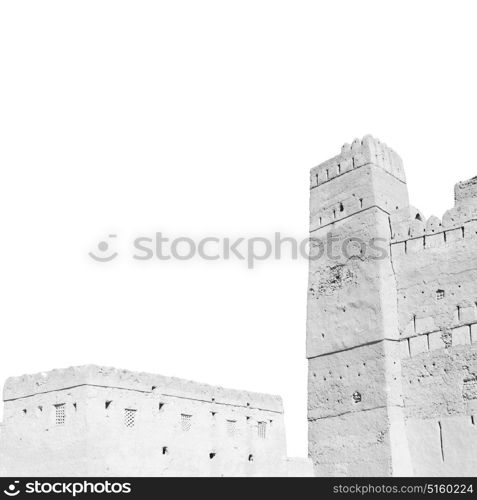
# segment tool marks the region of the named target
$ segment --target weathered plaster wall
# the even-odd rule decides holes
[[[4,421],[0,447],[0,461],[3,465],[2,474],[17,476],[31,475],[84,476],[136,476],[140,475],[199,476],[309,475],[312,469],[306,460],[287,459],[282,404],[280,397],[225,389],[162,376],[87,366],[9,379],[4,388]]]
[[[422,213],[409,205],[402,162],[394,152],[372,137],[343,146],[342,154],[313,169],[311,173],[310,223],[311,237],[323,241],[330,235],[337,239],[332,243],[333,258],[327,253],[316,260],[310,257],[307,342],[307,355],[309,360],[309,449],[318,475],[477,475],[477,429],[474,423],[477,406],[477,254],[477,178],[460,183],[455,188],[456,205],[440,219],[433,217],[426,220]],[[368,248],[351,256],[343,254],[342,241],[355,237]],[[377,260],[368,243],[376,236],[386,243],[387,255]],[[318,254],[321,245],[311,242]]]
[[[477,354],[474,349],[464,345],[422,353],[403,362],[404,376],[403,384],[406,403],[406,423],[415,475],[434,476],[477,476],[477,430],[474,423],[476,395],[471,387],[476,379],[475,374],[477,370]]]
[[[473,422],[477,409],[477,348],[477,193],[477,182],[473,179],[455,186],[456,205],[444,215],[442,221],[433,216],[427,220],[417,209],[394,213],[391,217],[393,236],[391,247],[397,282],[400,336],[406,420],[415,475],[477,475],[477,429]]]

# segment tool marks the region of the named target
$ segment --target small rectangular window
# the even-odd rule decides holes
[[[436,294],[436,298],[437,300],[441,300],[445,298],[445,291],[443,290],[437,290]]]
[[[258,437],[262,439],[265,439],[266,437],[266,426],[267,426],[266,422],[265,422],[261,421],[263,422],[258,422]]]
[[[55,424],[58,425],[64,425],[65,423],[65,404],[58,404],[56,405],[55,406]]]
[[[182,431],[187,432],[191,429],[191,423],[192,415],[185,414],[181,414],[181,425]]]
[[[234,420],[227,420],[226,423],[227,435],[231,437],[233,437],[236,433],[236,423],[238,423]]]
[[[135,426],[136,410],[134,409],[125,409],[124,412],[124,425],[127,427],[131,428]]]

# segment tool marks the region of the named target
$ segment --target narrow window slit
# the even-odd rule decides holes
[[[443,442],[442,425],[441,421],[438,422],[439,428],[440,444],[441,452],[441,456],[443,462],[444,460],[444,453]]]

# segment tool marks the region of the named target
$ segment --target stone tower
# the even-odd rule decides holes
[[[400,157],[384,144],[369,136],[342,147],[341,154],[312,169],[311,174],[310,221],[311,255],[310,259],[307,330],[309,450],[317,476],[410,475],[412,470],[404,420],[396,282],[390,252],[391,233],[390,214],[398,210],[406,210],[409,204],[404,171]]]

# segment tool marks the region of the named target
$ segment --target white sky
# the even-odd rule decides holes
[[[429,215],[440,215],[453,204],[453,184],[477,174],[474,150],[477,109],[475,2],[471,1],[224,1],[17,1],[0,4],[0,207],[1,211],[0,282],[1,315],[0,382],[9,376],[80,364],[93,363],[178,376],[230,387],[282,394],[285,402],[290,455],[306,455],[306,378],[305,339],[307,262],[268,261],[249,271],[242,262],[135,262],[126,254],[132,237],[161,231],[172,236],[267,236],[276,231],[305,238],[308,224],[308,172],[311,167],[338,153],[342,144],[369,132],[385,141],[404,158],[412,203]],[[96,264],[86,255],[108,233],[118,233],[119,258],[108,264]]]

